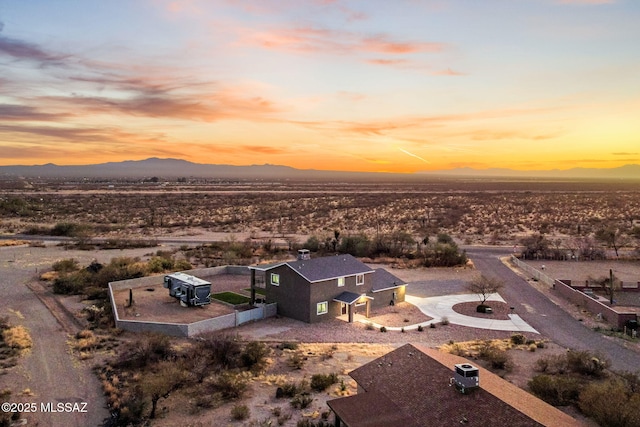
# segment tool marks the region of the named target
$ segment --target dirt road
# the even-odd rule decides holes
[[[71,353],[67,342],[69,325],[62,326],[49,310],[26,285],[34,279],[37,271],[50,267],[52,262],[63,257],[91,257],[91,253],[77,254],[66,253],[58,249],[20,247],[4,248],[0,249],[0,304],[0,316],[8,318],[11,324],[24,326],[29,329],[33,342],[33,347],[29,353],[21,358],[18,366],[10,369],[8,374],[0,376],[0,389],[11,389],[10,403],[28,403],[35,412],[23,413],[22,418],[27,420],[27,426],[41,426],[87,427],[100,425],[108,415],[99,382],[91,370],[91,361],[80,362]]]

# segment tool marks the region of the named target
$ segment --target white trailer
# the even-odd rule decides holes
[[[211,303],[211,283],[202,279],[180,272],[164,276],[164,287],[168,289],[170,296],[177,298],[183,306],[201,306]]]

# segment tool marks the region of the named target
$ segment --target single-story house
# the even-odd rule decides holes
[[[335,427],[439,427],[459,425],[484,427],[488,425],[518,427],[577,427],[583,424],[561,411],[483,368],[474,367],[464,358],[419,345],[407,344],[353,371],[349,375],[358,383],[357,395],[330,400],[327,404],[335,414]],[[473,389],[457,388],[456,377],[460,367],[469,369],[475,376]]]
[[[368,317],[371,309],[385,306],[404,301],[406,284],[400,279],[383,269],[373,269],[350,255],[345,254],[315,258],[311,258],[309,250],[299,250],[297,260],[270,264],[250,266],[252,304],[256,299],[256,289],[261,288],[266,303],[277,303],[278,314],[305,322],[312,323],[343,315],[348,315],[349,323],[353,321],[355,313],[361,313]]]

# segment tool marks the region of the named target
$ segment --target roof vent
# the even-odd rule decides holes
[[[299,251],[298,249],[298,254],[297,259],[300,260],[310,260],[310,251],[307,249],[300,249]]]
[[[457,390],[464,394],[469,392],[474,389],[479,388],[479,369],[471,364],[456,364],[454,368],[454,377],[450,378],[450,386],[455,386]]]

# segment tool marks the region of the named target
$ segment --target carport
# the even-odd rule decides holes
[[[335,297],[333,301],[341,303],[341,314],[348,314],[348,322],[353,324],[354,318],[354,308],[365,304],[365,315],[368,319],[370,312],[370,302],[373,298],[368,296],[365,294],[359,294],[351,292],[346,291]]]

